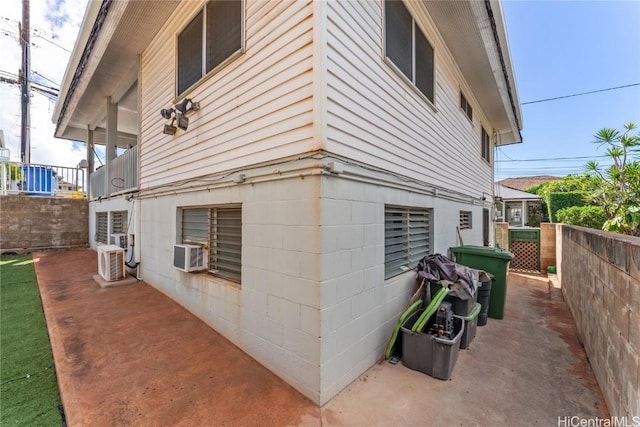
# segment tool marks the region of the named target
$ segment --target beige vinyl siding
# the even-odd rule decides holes
[[[302,1],[270,2],[246,0],[245,5],[245,52],[186,91],[182,98],[188,97],[200,103],[201,109],[190,116],[188,131],[178,130],[174,137],[161,133],[165,122],[158,112],[163,108],[169,108],[176,102],[175,95],[175,36],[194,15],[203,3],[194,1],[182,3],[141,57],[141,188],[149,188],[177,181],[211,174],[309,151],[315,148],[313,137],[312,34],[313,19],[311,2]]]
[[[438,34],[430,24],[425,11],[412,9],[413,2],[408,5],[435,51],[435,103],[431,104],[383,59],[383,3],[379,1],[357,2],[328,2],[328,74],[327,151],[359,160],[378,167],[468,194],[479,195],[482,191],[491,193],[492,169],[481,157],[480,129],[483,124],[487,130],[491,129]],[[475,112],[473,125],[459,107],[460,87],[464,89]]]

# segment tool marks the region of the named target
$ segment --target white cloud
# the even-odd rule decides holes
[[[31,43],[35,45],[31,47],[31,70],[46,79],[32,73],[32,79],[47,85],[56,87],[60,85],[72,50],[82,21],[88,0],[30,0]],[[86,157],[85,145],[53,138],[55,127],[51,121],[55,102],[36,92],[32,92],[31,103],[31,162],[63,166],[76,166],[81,159]],[[12,0],[4,3],[0,13],[0,50],[2,57],[0,64],[0,75],[6,77],[8,73],[16,76],[21,66],[21,49],[18,43],[18,23],[21,19],[22,1]],[[19,86],[0,83],[0,129],[3,129],[7,146],[11,151],[12,160],[18,161],[20,157],[20,114],[21,110]]]

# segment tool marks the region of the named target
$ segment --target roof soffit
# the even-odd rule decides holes
[[[114,1],[111,5],[107,16],[94,45],[89,58],[68,105],[64,116],[56,132],[56,136],[66,137],[67,128],[83,128],[100,126],[105,116],[106,97],[112,97],[112,102],[124,102],[123,113],[131,112],[132,103],[131,92],[137,79],[139,54],[144,50],[175,9],[179,1],[127,0],[129,1]],[[84,22],[82,26],[93,26],[94,22]],[[137,93],[134,107],[137,111]],[[76,46],[76,49],[84,49],[85,46]]]
[[[505,139],[512,137],[519,138],[518,129],[510,102],[505,80],[489,17],[487,13],[484,1],[460,1],[422,0],[445,42],[464,78],[491,124],[499,134],[507,135]],[[505,40],[502,50],[507,52],[505,59],[509,73],[511,66],[509,62],[508,47]],[[502,33],[502,14],[496,13],[498,33]],[[511,78],[511,92],[515,93],[515,82]]]

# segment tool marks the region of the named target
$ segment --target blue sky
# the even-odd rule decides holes
[[[640,83],[640,1],[527,1],[507,0],[502,4],[506,22],[513,64],[521,103],[636,83]],[[603,127],[621,128],[623,124],[632,121],[640,126],[640,86],[529,105],[522,105],[524,143],[502,147],[496,152],[496,178],[550,174],[559,176],[569,173],[579,173],[587,159],[537,162],[513,162],[509,160],[552,158],[596,157],[604,154],[604,149],[597,150],[597,144],[592,144],[594,134]]]

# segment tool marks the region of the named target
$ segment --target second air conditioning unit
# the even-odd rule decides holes
[[[173,266],[177,269],[186,272],[201,271],[206,269],[206,260],[205,251],[202,246],[187,244],[179,244],[174,246]]]
[[[125,262],[125,254],[124,249],[114,245],[105,245],[103,246],[98,246],[98,273],[105,281],[115,281],[124,279],[126,277]]]
[[[111,234],[109,238],[109,243],[110,245],[114,245],[124,249],[127,249],[128,238],[127,234],[121,233],[114,233],[116,234]]]

